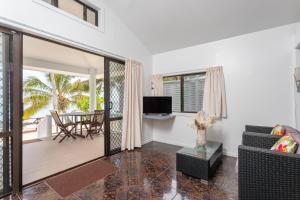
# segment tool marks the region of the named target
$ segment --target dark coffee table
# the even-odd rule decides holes
[[[202,182],[207,184],[209,179],[215,172],[217,168],[221,162],[222,161],[223,153],[222,143],[215,142],[211,141],[208,141],[206,147],[206,151],[204,152],[198,152],[196,148],[183,148],[176,153],[176,169],[184,174],[197,178],[201,179]]]

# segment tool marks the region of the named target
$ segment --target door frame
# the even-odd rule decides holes
[[[8,34],[12,36],[12,58],[13,62],[12,69],[13,74],[12,87],[13,96],[12,103],[13,108],[12,113],[13,120],[12,131],[9,133],[3,134],[11,137],[11,154],[10,152],[11,158],[11,177],[12,185],[11,190],[14,194],[19,191],[22,185],[22,134],[20,134],[20,129],[22,132],[22,117],[23,113],[22,94],[23,96],[22,89],[22,79],[23,75],[22,71],[23,67],[23,36],[22,32],[19,32],[12,29],[0,26],[0,32]]]
[[[23,152],[22,145],[23,133],[22,135],[23,121],[22,119],[23,115],[23,34],[20,32],[15,32],[13,36],[13,50],[14,48],[13,57],[14,61],[13,68],[14,77],[13,82],[13,92],[14,90],[13,107],[14,105],[13,112],[14,121],[13,130],[13,143],[12,160],[13,164],[12,177],[13,184],[12,185],[12,191],[17,193],[22,186],[22,169],[23,165],[22,156]]]
[[[19,30],[1,25],[0,26],[0,32],[6,32],[4,33],[12,34],[15,39],[13,43],[13,47],[15,51],[13,55],[15,60],[17,61],[13,64],[14,76],[18,77],[13,79],[13,88],[14,96],[13,103],[14,107],[13,112],[13,116],[21,116],[13,119],[17,127],[13,130],[12,139],[12,153],[11,151],[12,159],[12,193],[16,194],[20,193],[25,185],[23,185],[22,180],[23,176],[22,172],[23,166],[23,145],[22,140],[23,138],[21,133],[23,127],[22,123],[23,109],[23,35],[39,39],[60,45],[92,54],[103,57],[104,59],[104,97],[106,94],[106,87],[105,83],[106,79],[109,79],[109,73],[107,77],[105,70],[107,60],[113,60],[114,62],[125,63],[125,60],[98,52],[92,50],[88,50],[88,48],[80,47],[76,46],[76,42],[73,44],[69,44],[72,42],[64,41],[59,41],[59,39],[53,39],[46,36],[42,34],[33,34],[32,32],[24,30]],[[109,134],[106,134],[106,128],[105,129],[104,139],[105,143],[104,144],[105,152],[104,156],[108,156],[108,150],[110,143],[109,139]],[[54,174],[57,175],[63,173],[74,168],[66,169],[67,170]],[[105,116],[104,126],[108,127],[110,126],[106,126],[107,122]],[[106,107],[106,101],[105,103],[105,113],[107,113],[106,110],[110,106]],[[83,163],[86,164],[95,160],[96,159]],[[36,183],[36,182],[26,185],[26,187],[29,185]],[[3,195],[6,196],[11,193]],[[45,178],[53,176],[53,175],[50,176]],[[98,159],[103,157],[99,157]],[[44,179],[39,180],[40,181]]]

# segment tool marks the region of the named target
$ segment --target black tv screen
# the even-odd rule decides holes
[[[157,114],[168,114],[172,113],[172,97],[166,96],[158,96],[160,97],[148,96],[150,97],[145,96],[143,99],[143,113],[148,114],[152,114],[150,113]]]

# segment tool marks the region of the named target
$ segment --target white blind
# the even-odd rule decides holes
[[[171,96],[172,98],[172,111],[175,112],[181,112],[181,105],[180,101],[181,97],[180,84],[180,80],[172,80],[170,81],[164,81],[163,85],[164,89],[164,96]]]
[[[183,85],[184,89],[184,111],[187,112],[197,112],[202,110],[203,104],[204,85],[205,83],[205,75],[203,74],[197,74],[199,75],[194,75],[184,76],[184,81]]]
[[[205,79],[205,73],[198,74],[184,75],[180,75],[169,77],[164,78],[163,87],[164,85],[164,96],[171,96],[172,98],[172,108],[173,112],[198,112],[202,110],[203,106],[203,99]],[[183,82],[183,87],[182,85],[183,95],[182,93],[183,98],[183,102],[181,102],[181,79]],[[183,110],[181,110],[181,104],[183,104]]]

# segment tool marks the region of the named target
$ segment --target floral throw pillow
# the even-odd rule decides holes
[[[295,152],[297,149],[297,144],[295,140],[291,136],[287,135],[288,136],[284,136],[277,141],[272,147],[271,150],[278,151],[278,152],[295,153]]]
[[[297,144],[298,146],[296,153],[296,154],[300,154],[300,146],[299,148],[300,142],[300,134],[298,133],[288,133],[288,135],[292,137]]]
[[[284,126],[278,125],[276,125],[272,130],[271,134],[274,135],[284,136],[286,132],[286,128],[285,130]]]

